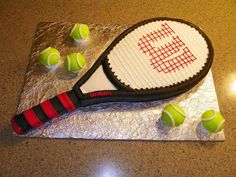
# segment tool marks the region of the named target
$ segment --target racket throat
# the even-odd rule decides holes
[[[93,95],[100,94],[98,93],[103,94],[103,92],[97,92],[95,91],[108,90],[117,90],[117,89],[111,82],[107,77],[105,73],[104,72],[103,67],[100,65],[97,69],[86,82],[82,85],[81,85],[80,89],[82,92],[84,94],[92,92],[91,94]],[[104,92],[104,94],[109,94],[109,92]]]

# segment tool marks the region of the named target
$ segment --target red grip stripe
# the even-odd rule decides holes
[[[43,123],[39,120],[37,116],[34,112],[32,108],[30,109],[29,109],[23,112],[23,114],[25,118],[28,122],[33,128],[36,128],[42,125]]]
[[[23,134],[23,132],[16,122],[14,116],[11,120],[11,123],[14,130],[17,134]]]
[[[60,101],[66,110],[70,112],[71,111],[75,110],[76,108],[72,101],[71,101],[69,97],[66,93],[65,91],[64,93],[62,93],[57,96]]]
[[[59,115],[56,111],[55,109],[49,100],[48,100],[44,102],[40,104],[40,105],[44,112],[47,116],[48,118],[52,119],[58,117]]]

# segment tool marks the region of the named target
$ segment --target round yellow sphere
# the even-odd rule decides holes
[[[86,24],[76,23],[72,29],[70,34],[70,38],[71,36],[75,41],[79,41],[87,39],[90,33],[89,28]]]
[[[70,72],[72,72],[76,73],[80,71],[86,64],[86,60],[84,56],[82,54],[78,53],[73,53],[69,55],[68,55],[64,61],[64,65],[66,69]]]
[[[220,112],[213,110],[208,110],[206,111],[202,114],[201,121],[204,128],[210,132],[215,133],[216,133],[224,129],[224,124],[225,120],[221,114],[220,113]]]
[[[39,60],[40,64],[41,64],[46,67],[49,68],[51,68],[58,64],[58,63],[60,59],[60,53],[57,49],[50,47],[49,47],[45,49],[39,54]]]
[[[186,115],[184,109],[180,106],[177,104],[171,103],[171,104],[166,105],[162,112],[162,116],[161,118],[165,123],[166,124],[169,126],[178,126],[182,124],[185,120]]]

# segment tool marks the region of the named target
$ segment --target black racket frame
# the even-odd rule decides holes
[[[101,103],[108,102],[136,102],[151,101],[169,98],[183,93],[191,89],[203,79],[207,74],[210,69],[213,62],[214,50],[211,42],[207,36],[200,28],[193,24],[184,20],[180,19],[162,17],[160,18],[155,18],[146,20],[138,23],[129,28],[119,35],[110,45],[100,56],[89,70],[79,81],[74,85],[73,90],[80,101],[80,106],[84,106]],[[202,70],[191,78],[180,83],[175,84],[167,87],[147,89],[133,89],[128,85],[126,85],[119,80],[111,70],[107,57],[110,52],[114,47],[120,41],[128,34],[140,26],[144,25],[151,22],[160,21],[164,21],[162,20],[175,21],[186,24],[196,29],[202,36],[206,41],[209,51],[206,63]],[[102,65],[104,72],[108,78],[117,89],[118,90],[107,90],[97,91],[97,93],[93,92],[95,96],[91,96],[91,93],[83,93],[80,88],[90,77],[97,69],[97,68]]]

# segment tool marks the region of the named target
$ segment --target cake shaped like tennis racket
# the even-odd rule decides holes
[[[62,114],[75,110],[79,107],[106,102],[120,102],[149,101],[168,98],[182,93],[190,89],[206,76],[211,66],[213,59],[213,49],[210,41],[206,35],[197,27],[191,23],[176,19],[162,18],[157,18],[141,22],[131,27],[118,36],[97,60],[87,73],[76,83],[71,91],[62,93],[55,97],[27,110],[20,114],[13,117],[11,121],[13,128],[18,135],[26,132],[33,128],[37,128],[47,121],[55,118]]]

